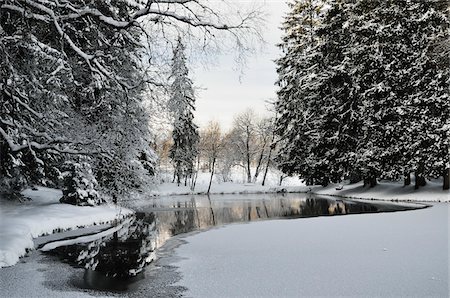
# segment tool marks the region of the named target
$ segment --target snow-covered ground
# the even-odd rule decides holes
[[[266,180],[265,186],[262,185],[263,174],[260,174],[256,182],[257,183],[245,183],[246,179],[242,170],[238,169],[234,169],[230,177],[232,182],[222,182],[219,174],[214,175],[212,184],[210,194],[226,194],[249,193],[268,193],[280,191],[283,188],[293,192],[304,190],[304,184],[296,177],[286,177],[283,181],[282,186],[279,186],[280,174],[278,171],[269,171]],[[190,186],[184,186],[184,184],[177,186],[177,184],[168,182],[158,185],[152,194],[162,196],[196,194],[205,194],[208,188],[210,179],[210,172],[199,172],[194,191],[190,191]],[[172,175],[168,174],[165,178],[166,181],[170,181]]]
[[[362,182],[349,185],[332,185],[325,187],[315,186],[311,188],[313,193],[330,195],[343,197],[369,199],[395,201],[408,201],[431,202],[450,202],[450,190],[442,190],[442,180],[438,180],[434,181],[428,181],[427,185],[417,190],[414,189],[414,185],[404,186],[402,182],[381,181],[374,188],[364,187]]]
[[[241,171],[235,170],[232,176],[233,182],[221,182],[218,176],[214,177],[210,193],[215,194],[259,193],[269,193],[285,191],[288,192],[311,192],[317,194],[356,198],[396,201],[446,202],[450,202],[450,191],[446,191],[442,190],[442,180],[429,181],[425,187],[415,190],[413,185],[404,187],[402,182],[397,182],[383,181],[373,188],[364,187],[362,182],[354,184],[331,184],[327,187],[317,186],[306,186],[301,180],[296,177],[288,177],[284,179],[281,186],[279,186],[280,173],[273,171],[269,172],[265,186],[261,186],[262,174],[258,179],[257,183],[244,183],[245,179]],[[205,194],[207,191],[210,177],[210,173],[199,173],[195,189],[192,192],[189,187],[182,185],[178,186],[174,183],[164,183],[156,187],[152,194],[162,196],[196,194]]]
[[[176,285],[188,288],[186,296],[191,297],[311,297],[315,296],[392,297],[449,297],[449,204],[438,203],[432,207],[419,210],[403,212],[282,220],[259,222],[242,225],[231,225],[192,235],[183,239],[188,242],[175,250],[177,259],[181,258],[177,265],[183,279]]]
[[[20,257],[24,256],[28,250],[34,249],[33,238],[43,235],[51,234],[58,231],[73,230],[82,227],[112,223],[122,219],[133,212],[124,208],[106,205],[94,207],[81,207],[59,203],[59,199],[62,195],[60,190],[39,187],[37,191],[29,190],[24,191],[23,194],[32,200],[25,203],[21,203],[4,200],[0,200],[0,267],[11,266],[17,263]]]

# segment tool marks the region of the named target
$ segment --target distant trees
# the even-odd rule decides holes
[[[245,183],[256,183],[261,173],[264,173],[263,181],[265,181],[269,167],[273,167],[273,159],[276,147],[274,143],[274,118],[260,117],[251,109],[248,109],[236,115],[232,127],[226,132],[222,132],[218,123],[213,121],[208,124],[202,131],[200,135],[201,138],[200,143],[202,162],[211,174],[210,179],[210,186],[217,167],[220,178],[224,183],[231,180],[232,169],[241,168],[245,174]]]
[[[425,177],[444,176],[444,188],[448,189],[449,149],[449,68],[445,50],[449,45],[448,32],[449,28],[448,5],[441,1],[408,1],[404,0],[376,1],[361,0],[353,1],[329,1],[323,15],[317,14],[314,20],[315,28],[304,24],[302,16],[309,16],[309,7],[302,4],[308,2],[312,5],[313,1],[294,1],[284,25],[286,33],[281,46],[284,56],[278,61],[279,87],[277,107],[277,134],[286,146],[281,146],[279,160],[281,169],[287,173],[298,174],[310,183],[320,183],[325,185],[330,181],[337,182],[345,177],[362,178],[371,186],[375,185],[377,177],[391,179],[408,178],[410,172],[414,171],[416,175],[416,188],[425,183]]]

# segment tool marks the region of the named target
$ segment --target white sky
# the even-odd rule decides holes
[[[217,56],[216,65],[206,70],[200,66],[192,70],[191,76],[196,87],[203,88],[197,94],[195,120],[200,127],[205,125],[211,120],[215,120],[221,123],[223,129],[230,129],[234,116],[249,107],[253,108],[258,114],[266,113],[267,101],[276,98],[276,88],[275,83],[277,78],[275,60],[281,53],[276,45],[281,41],[282,32],[279,28],[287,9],[286,0],[265,1],[265,10],[268,14],[266,26],[263,36],[268,45],[258,54],[249,58],[246,70],[241,78],[239,71],[235,71],[236,65],[233,59],[233,54]]]

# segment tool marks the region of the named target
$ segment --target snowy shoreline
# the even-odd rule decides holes
[[[107,225],[113,226],[118,224],[134,213],[134,211],[118,206],[110,205],[105,205],[93,207],[82,207],[59,203],[59,199],[62,195],[60,190],[39,187],[37,191],[29,190],[24,190],[23,195],[29,198],[29,202],[22,203],[0,200],[0,216],[1,220],[0,231],[0,267],[6,267],[15,265],[21,257],[25,256],[28,252],[35,249],[34,239],[39,237],[68,231],[83,230],[88,227],[93,228],[95,225],[98,229]]]
[[[295,185],[275,186],[271,185],[265,186],[258,184],[244,183],[246,184],[228,182],[219,184],[214,183],[211,189],[210,195],[235,194],[256,194],[279,193],[310,193],[318,195],[324,195],[343,198],[386,201],[397,202],[450,202],[450,191],[446,190],[442,190],[441,182],[430,182],[416,191],[413,185],[404,187],[401,183],[393,182],[381,182],[376,186],[372,188],[364,187],[362,182],[351,184],[331,184],[327,187],[317,186]],[[207,183],[200,183],[193,192],[186,186],[178,186],[174,183],[164,183],[159,186],[157,190],[150,194],[155,197],[164,197],[176,195],[207,195]]]

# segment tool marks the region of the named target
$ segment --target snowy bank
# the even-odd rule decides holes
[[[116,206],[105,205],[93,207],[82,207],[59,203],[59,199],[62,195],[60,190],[39,187],[37,191],[29,190],[24,190],[23,195],[31,199],[30,201],[23,203],[0,200],[0,267],[12,266],[18,262],[19,258],[25,255],[27,251],[34,249],[35,245],[33,241],[33,238],[61,231],[72,230],[83,227],[112,223],[123,219],[133,213],[132,211],[127,209]]]
[[[231,182],[225,182],[221,181],[220,175],[215,175],[210,190],[210,194],[250,194],[284,192],[305,192],[306,190],[304,183],[296,177],[285,177],[281,186],[279,186],[279,182],[281,173],[277,171],[269,171],[267,176],[265,185],[262,187],[262,173],[258,178],[256,183],[245,183],[246,179],[243,172],[235,169],[231,175]],[[157,196],[185,195],[198,194],[206,194],[208,189],[210,177],[210,172],[199,172],[194,191],[191,190],[189,185],[185,187],[183,183],[179,186],[174,183],[163,183],[157,186],[157,188],[150,194]],[[166,177],[166,180],[171,180],[171,174]]]
[[[407,186],[403,186],[403,182],[381,181],[374,188],[364,187],[362,182],[351,184],[346,183],[340,184],[331,184],[326,187],[318,186],[307,186],[301,180],[296,177],[288,177],[283,179],[282,186],[278,185],[280,174],[274,171],[268,175],[265,186],[261,186],[261,178],[255,183],[243,183],[244,179],[237,174],[239,173],[234,173],[234,182],[220,182],[219,178],[215,177],[212,184],[210,194],[250,194],[283,192],[292,193],[306,193],[310,192],[315,194],[335,196],[346,198],[393,201],[441,202],[450,202],[450,191],[446,190],[442,190],[442,180],[428,181],[427,185],[417,190],[414,189],[414,185]],[[151,194],[157,196],[187,195],[198,194],[206,194],[208,188],[210,173],[200,173],[194,191],[191,191],[190,187],[183,184],[178,186],[174,183],[164,183],[158,186]]]
[[[356,198],[374,200],[397,201],[431,202],[450,202],[450,190],[442,190],[442,181],[428,181],[426,186],[422,187],[417,190],[415,190],[413,185],[407,186],[403,186],[403,182],[379,182],[374,188],[364,187],[362,182],[352,184],[330,185],[326,187],[317,186],[311,187],[311,193],[335,196],[346,198]]]

